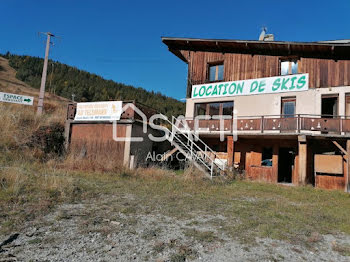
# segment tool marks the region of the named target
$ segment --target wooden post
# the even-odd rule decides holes
[[[65,150],[68,151],[70,142],[71,130],[71,124],[72,120],[68,119],[67,119],[65,123],[65,129],[64,134],[65,140],[64,147],[65,145]]]
[[[275,179],[275,183],[278,183],[278,160],[279,146],[276,142],[276,144],[274,144],[273,148],[272,165],[273,172]]]
[[[124,166],[129,167],[130,167],[130,159],[131,145],[131,141],[130,141],[132,134],[132,124],[128,124],[130,125],[126,125],[126,131],[125,138],[127,139],[124,143],[124,157],[123,162]]]
[[[232,167],[234,162],[234,143],[233,136],[227,136],[227,163],[228,167]]]
[[[298,177],[299,185],[305,185],[307,181],[306,182],[307,176],[307,142],[306,137],[305,135],[302,135],[298,136],[298,157],[299,161],[298,170]]]
[[[345,192],[349,192],[350,194],[350,140],[347,140],[346,144],[347,156],[347,171],[345,175],[344,173],[345,177]]]

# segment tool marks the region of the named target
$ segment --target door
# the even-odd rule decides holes
[[[346,94],[345,99],[345,115],[348,119],[350,116],[350,94]]]
[[[280,131],[283,132],[289,132],[292,130],[297,130],[298,123],[297,125],[298,120],[295,115],[296,111],[296,98],[294,97],[289,97],[287,98],[282,98],[281,103],[281,114]]]
[[[337,116],[338,114],[338,95],[324,95],[326,96],[322,96],[321,113],[323,118],[333,118]]]
[[[294,97],[292,98],[282,98],[281,105],[281,113],[284,118],[289,118],[294,117],[295,113],[296,103],[296,98]]]
[[[295,154],[293,148],[280,148],[279,150],[278,163],[278,182],[281,183],[292,183],[292,172],[294,164]]]

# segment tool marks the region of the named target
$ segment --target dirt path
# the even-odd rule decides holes
[[[269,239],[256,239],[256,243],[241,243],[231,237],[227,236],[221,228],[228,218],[220,215],[195,214],[195,219],[179,219],[162,215],[155,210],[146,214],[136,214],[135,206],[124,204],[134,200],[134,195],[124,195],[122,198],[118,197],[81,203],[60,205],[55,211],[25,226],[25,230],[12,235],[13,240],[7,236],[0,236],[0,243],[7,239],[9,241],[0,247],[0,261],[350,261],[349,257],[343,256],[336,246],[350,243],[350,236],[314,235],[311,246],[307,247],[287,242]],[[114,207],[119,205],[122,201],[125,208],[118,213]]]

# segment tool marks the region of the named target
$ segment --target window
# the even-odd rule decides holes
[[[263,148],[262,153],[262,159],[261,166],[272,166],[272,159],[273,151],[271,147],[267,148]]]
[[[297,74],[298,72],[298,64],[295,60],[295,62],[290,62],[291,64],[291,74]]]
[[[197,103],[199,104],[195,104],[195,113],[196,117],[198,115],[206,115],[206,108],[207,104],[205,103]]]
[[[232,101],[230,102],[224,102],[223,105],[223,110],[222,115],[228,115],[232,116],[233,114],[233,103]]]
[[[282,77],[283,75],[296,74],[298,73],[298,63],[295,59],[295,61],[291,61],[287,60],[289,61],[281,61],[280,65],[281,69],[280,75],[281,73]]]
[[[295,113],[296,103],[296,98],[282,98],[281,105],[281,113],[284,118],[293,117],[294,117]]]
[[[346,94],[345,99],[345,116],[348,117],[350,116],[350,94],[348,94],[350,93]]]
[[[224,65],[222,64],[216,64],[214,65],[209,65],[209,81],[222,81],[224,78]]]
[[[322,117],[327,118],[333,118],[337,116],[338,114],[338,96],[337,94],[335,95],[323,95],[322,98],[321,105],[321,109]]]
[[[234,102],[232,101],[228,101],[226,102],[222,102],[202,103],[196,103],[194,113],[195,111],[195,116],[202,115],[214,116],[219,115],[227,115],[232,116],[233,114],[234,106]]]
[[[211,103],[207,104],[209,105],[209,115],[212,116],[220,115],[220,103]]]

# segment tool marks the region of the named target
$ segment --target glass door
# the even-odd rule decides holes
[[[281,105],[281,113],[283,118],[288,118],[295,117],[296,107],[296,98],[282,98]]]

